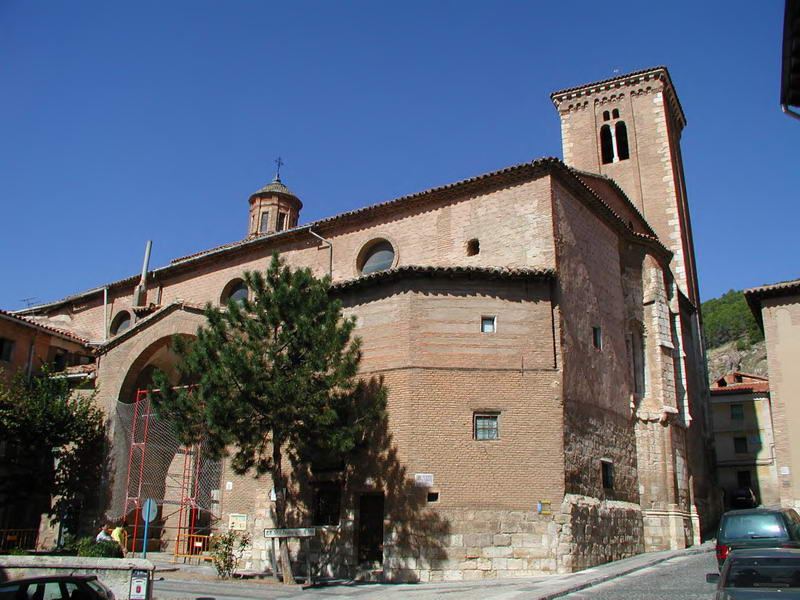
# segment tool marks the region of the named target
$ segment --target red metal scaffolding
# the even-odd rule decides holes
[[[133,512],[133,524],[132,551],[136,551],[141,524],[143,504],[146,499],[142,497],[146,473],[148,439],[151,433],[151,420],[156,416],[152,413],[151,391],[141,389],[136,392],[130,435],[130,442],[126,483],[126,496],[124,513],[126,518]],[[173,551],[174,556],[182,556],[196,554],[208,548],[208,536],[197,535],[197,519],[200,509],[198,502],[202,457],[201,444],[180,447],[176,452],[184,455],[180,484],[177,534]],[[164,497],[153,499],[163,507]],[[167,476],[168,464],[163,475]],[[152,390],[153,394],[159,390]]]

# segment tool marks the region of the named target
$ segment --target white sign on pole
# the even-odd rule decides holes
[[[265,538],[287,538],[294,537],[299,538],[312,537],[316,534],[316,529],[312,527],[313,528],[297,528],[275,529],[265,529],[264,534]]]

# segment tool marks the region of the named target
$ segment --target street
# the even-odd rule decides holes
[[[705,583],[705,575],[716,570],[714,553],[706,551],[698,553],[665,553],[667,560],[651,566],[652,556],[643,555],[565,576],[425,584],[349,584],[344,582],[307,589],[285,587],[269,581],[257,582],[181,579],[174,574],[164,573],[164,579],[155,582],[153,598],[165,600],[231,600],[239,598],[256,598],[274,600],[342,597],[386,600],[400,597],[416,600],[437,600],[443,597],[468,600],[507,600],[563,597],[573,600],[587,599],[600,600],[693,600],[710,598],[715,586]],[[562,593],[581,585],[637,568],[638,560],[645,568],[575,592]]]
[[[572,600],[590,599],[595,600],[684,600],[709,599],[713,594],[716,585],[705,583],[705,574],[717,571],[714,552],[707,552],[697,555],[674,558],[653,566],[587,589],[569,594],[563,597]]]

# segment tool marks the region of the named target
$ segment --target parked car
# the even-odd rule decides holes
[[[706,574],[706,582],[718,584],[714,600],[733,600],[750,599],[767,600],[771,598],[779,598],[785,600],[800,600],[800,549],[763,548],[735,550],[729,554],[720,573]]]
[[[800,517],[794,509],[786,508],[758,508],[752,509],[728,511],[722,516],[717,534],[716,553],[718,564],[720,568],[731,550],[749,548],[800,548]]]
[[[0,600],[114,600],[114,593],[93,575],[53,575],[4,581],[0,586]]]
[[[750,488],[740,488],[733,491],[730,495],[730,505],[732,509],[744,509],[755,508],[757,505],[757,500],[754,491]]]

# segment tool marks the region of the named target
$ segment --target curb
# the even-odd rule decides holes
[[[714,547],[701,545],[690,547],[664,556],[654,557],[650,560],[615,572],[599,575],[590,580],[575,584],[559,591],[536,596],[534,600],[550,600],[562,597],[568,594],[592,587],[635,572],[652,566],[679,556],[687,556],[700,554],[713,551]]]

